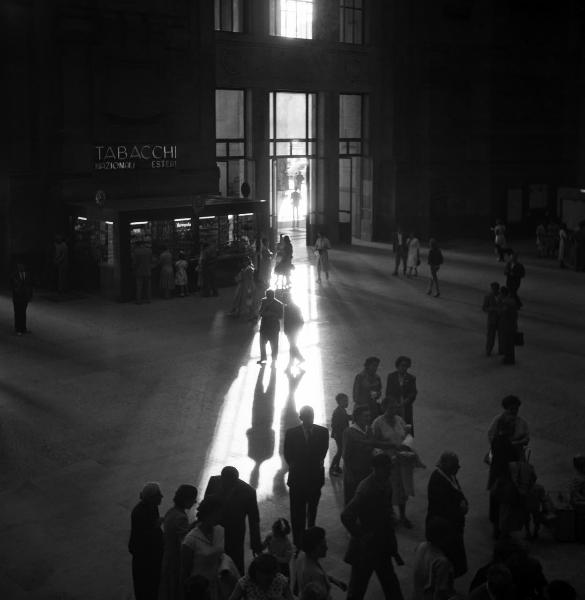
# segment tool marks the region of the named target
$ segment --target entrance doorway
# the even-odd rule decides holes
[[[276,238],[281,232],[293,233],[296,238],[305,238],[307,244],[312,242],[307,238],[307,225],[315,221],[314,195],[316,187],[315,175],[316,133],[316,95],[308,93],[274,92],[269,94],[270,108],[271,204],[271,224]]]

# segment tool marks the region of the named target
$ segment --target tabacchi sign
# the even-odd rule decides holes
[[[163,169],[176,167],[177,145],[143,144],[133,145],[94,145],[94,170],[123,170],[146,169]]]

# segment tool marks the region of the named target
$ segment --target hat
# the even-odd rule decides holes
[[[145,500],[159,496],[162,496],[161,488],[158,482],[147,482],[144,486],[140,494],[140,499]]]
[[[517,396],[513,395],[509,395],[505,397],[504,397],[501,403],[503,408],[507,409],[515,407],[519,407],[521,405],[521,401],[520,400]]]

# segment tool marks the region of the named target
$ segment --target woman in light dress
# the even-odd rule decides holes
[[[175,284],[179,291],[181,297],[188,295],[188,277],[187,270],[189,265],[186,259],[183,251],[180,251],[178,260],[175,263]]]
[[[399,511],[400,524],[409,529],[412,528],[412,524],[406,516],[405,509],[408,498],[415,496],[413,477],[414,467],[424,468],[416,452],[410,447],[405,445],[410,432],[410,428],[400,415],[404,407],[399,403],[390,399],[384,414],[375,419],[372,425],[373,437],[377,440],[390,443],[391,447],[385,451],[393,460],[391,476],[392,496],[393,505],[398,505]]]
[[[319,231],[317,237],[314,247],[314,251],[317,256],[317,282],[321,284],[321,272],[324,271],[327,281],[329,278],[329,265],[328,250],[332,248],[330,242],[323,232]]]
[[[417,276],[417,269],[420,264],[420,242],[414,233],[411,233],[407,243],[408,244],[407,263],[407,277]]]
[[[209,496],[200,503],[198,511],[196,526],[185,536],[181,548],[181,579],[185,589],[195,597],[204,597],[210,600],[224,600],[230,596],[239,577],[239,572],[233,561],[224,552],[224,528],[218,525],[223,506],[220,498]]]

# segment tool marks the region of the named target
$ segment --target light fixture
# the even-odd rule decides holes
[[[254,213],[240,213],[238,216],[242,217],[247,216],[253,216]]]
[[[141,225],[145,225],[149,222],[147,221],[140,221],[136,222],[130,222],[130,225],[133,226]]]
[[[108,225],[114,225],[114,222],[112,221],[106,221],[104,222]]]
[[[82,221],[87,221],[87,219],[88,218],[79,216],[78,215],[77,220]]]
[[[178,223],[181,222],[189,221],[192,219],[188,218],[177,218],[173,220]]]
[[[203,216],[198,218],[200,219],[198,220],[211,219],[216,218],[213,216]]]

